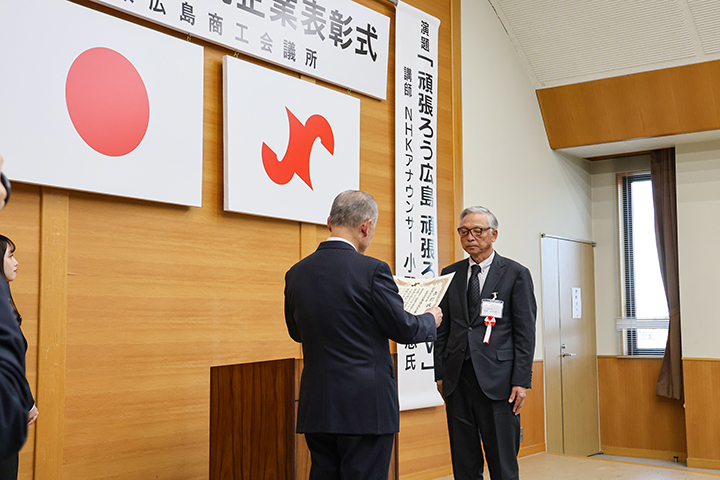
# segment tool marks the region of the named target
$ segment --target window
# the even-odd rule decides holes
[[[618,319],[618,329],[621,333],[623,355],[663,356],[667,339],[668,308],[660,270],[655,234],[654,213],[651,178],[649,173],[622,175],[618,182],[620,205],[620,243],[622,247],[621,262],[622,318]]]

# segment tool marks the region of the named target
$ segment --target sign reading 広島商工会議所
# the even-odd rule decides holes
[[[188,34],[314,77],[381,99],[386,99],[390,22],[390,18],[350,0],[316,0],[299,2],[259,0],[150,0],[129,2],[125,0],[92,0],[99,3]]]

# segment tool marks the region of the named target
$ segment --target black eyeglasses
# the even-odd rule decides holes
[[[480,237],[483,233],[484,231],[488,230],[492,230],[492,227],[476,228],[469,229],[462,227],[461,227],[457,229],[457,231],[461,238],[462,237],[466,237],[470,232],[475,238]]]

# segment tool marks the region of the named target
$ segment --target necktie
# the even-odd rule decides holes
[[[467,291],[468,309],[468,316],[471,325],[474,319],[471,317],[476,309],[480,300],[480,290],[479,279],[478,277],[481,271],[481,267],[475,263],[471,268],[471,273]],[[468,360],[471,356],[470,346],[468,337],[468,344],[465,351],[465,360]]]
[[[481,267],[475,263],[471,268],[471,274],[468,286],[468,291],[467,295],[468,299],[468,307],[469,315],[472,315],[478,305],[480,301],[480,290],[479,279],[478,277],[481,271]],[[473,319],[471,318],[471,324]]]

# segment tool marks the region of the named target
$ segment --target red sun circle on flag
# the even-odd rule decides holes
[[[107,48],[98,47],[86,50],[75,59],[68,73],[66,83],[66,102],[70,118],[77,132],[90,147],[102,154],[114,157],[122,156],[131,152],[138,146],[145,136],[149,122],[149,99],[145,85],[139,73],[130,61],[118,52]]]

